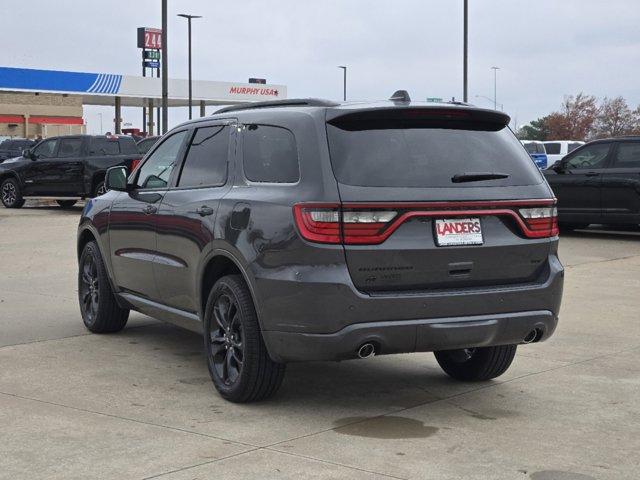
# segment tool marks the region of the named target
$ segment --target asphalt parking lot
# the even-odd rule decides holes
[[[380,478],[564,480],[637,479],[640,419],[640,231],[610,231],[592,229],[562,236],[561,258],[566,267],[565,293],[559,329],[549,342],[521,347],[510,370],[496,381],[478,384],[456,383],[443,374],[431,354],[402,355],[336,363],[292,364],[278,395],[268,402],[240,406],[222,401],[209,380],[199,336],[133,313],[125,331],[114,335],[93,335],[84,330],[77,305],[75,239],[80,207],[69,210],[30,204],[20,210],[0,210],[0,479],[71,478],[193,479],[236,478]]]

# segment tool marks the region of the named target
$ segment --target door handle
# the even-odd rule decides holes
[[[148,215],[151,214],[153,214],[157,212],[157,207],[156,207],[152,205],[147,205],[143,210],[144,213]]]
[[[199,208],[195,211],[202,217],[212,215],[214,212],[215,211],[211,208],[207,206],[203,206]]]
[[[587,172],[586,171],[585,176],[590,177],[596,176],[600,174],[597,172]]]

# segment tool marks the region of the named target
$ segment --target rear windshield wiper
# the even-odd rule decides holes
[[[454,175],[450,180],[454,183],[473,182],[479,181],[499,179],[504,179],[509,177],[510,175],[505,173],[491,172],[470,172],[468,173],[463,173]]]

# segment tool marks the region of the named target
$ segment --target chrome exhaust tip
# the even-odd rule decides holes
[[[375,354],[375,346],[370,343],[366,343],[361,346],[360,347],[357,352],[358,357],[362,359],[373,357]]]
[[[523,342],[525,344],[529,344],[535,341],[539,338],[539,332],[536,328],[530,332],[524,337]]]

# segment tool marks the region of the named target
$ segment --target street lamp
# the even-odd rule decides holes
[[[338,68],[343,69],[343,101],[345,101],[346,103],[347,97],[347,66],[338,66]]]
[[[202,16],[193,15],[185,14],[178,14],[179,17],[187,18],[188,22],[188,93],[189,101],[189,119],[192,119],[192,55],[192,51],[191,44],[192,46],[191,23],[192,19],[202,18]]]
[[[494,72],[494,109],[497,110],[497,72],[500,68],[496,66],[491,67],[491,68]]]
[[[161,57],[162,61],[161,67],[162,73],[162,103],[161,101],[162,109],[162,134],[166,133],[168,129],[168,30],[167,7],[167,0],[161,0],[162,31],[161,41],[162,53]]]
[[[494,102],[494,107],[495,105],[494,99],[484,95],[475,95],[476,98],[482,98],[487,100],[491,102]],[[500,103],[497,104],[501,107],[501,111],[504,111],[504,104]]]
[[[468,0],[464,0],[463,11],[464,9],[463,18],[463,83],[463,101],[466,103],[468,100]]]

